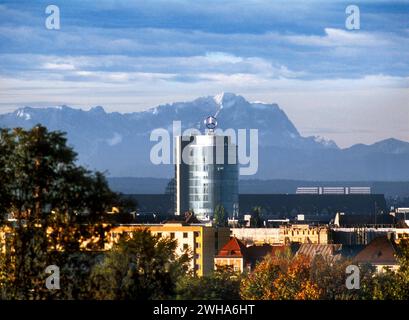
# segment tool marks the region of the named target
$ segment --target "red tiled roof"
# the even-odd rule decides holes
[[[228,257],[235,258],[239,257],[243,258],[248,262],[254,263],[258,261],[263,259],[265,256],[270,255],[274,257],[276,256],[278,252],[284,252],[287,246],[272,246],[268,244],[265,244],[261,246],[257,245],[246,247],[243,242],[234,237],[230,239],[230,241],[223,246],[216,257]]]
[[[397,260],[395,256],[396,252],[396,248],[394,243],[386,236],[381,236],[383,237],[378,237],[373,240],[360,252],[359,252],[355,258],[355,261],[359,263],[368,263],[376,265],[392,265],[397,263]]]
[[[217,256],[218,257],[243,257],[247,255],[247,249],[245,245],[239,240],[237,238],[233,237],[230,241],[225,244],[219,252]]]

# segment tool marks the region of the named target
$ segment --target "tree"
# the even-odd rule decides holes
[[[258,228],[263,227],[263,221],[261,211],[261,207],[254,207],[253,209],[252,216],[250,222],[250,226],[253,228]]]
[[[190,257],[186,252],[179,257],[175,252],[178,243],[174,240],[169,238],[163,238],[153,235],[147,230],[141,230],[129,234],[122,235],[118,242],[111,251],[106,253],[101,263],[97,264],[92,271],[91,277],[92,291],[96,299],[116,299],[142,300],[153,299],[168,299],[174,297],[178,279],[187,272]]]
[[[310,269],[311,265],[309,259],[303,256],[298,256],[291,258],[285,255],[274,257],[268,256],[256,266],[255,270],[251,273],[242,281],[240,290],[242,299],[259,300],[297,300],[318,299],[320,296],[319,286],[310,279]]]
[[[62,268],[70,256],[78,252],[85,239],[93,239],[87,244],[88,249],[100,249],[103,244],[103,238],[108,226],[104,224],[106,210],[117,201],[117,195],[110,190],[103,175],[99,172],[93,173],[76,164],[76,153],[68,146],[64,134],[60,132],[49,132],[44,126],[38,125],[30,130],[19,128],[11,130],[3,128],[0,132],[0,188],[1,192],[0,215],[9,214],[14,220],[3,220],[0,232],[2,238],[0,242],[0,291],[3,299],[24,299],[63,298],[65,290],[50,291],[45,286],[45,268],[52,264]]]
[[[278,277],[282,269],[287,268],[288,261],[282,259],[278,259],[278,260],[271,256],[267,256],[267,257],[257,264],[255,270],[247,275],[241,282],[240,291],[241,298],[245,300],[266,300],[270,299],[271,294],[270,293],[273,288],[273,283]]]
[[[210,275],[206,275],[202,277],[195,277],[190,275],[186,275],[179,280],[177,287],[177,298],[184,300],[240,300],[240,275],[228,268],[219,268]]]
[[[101,258],[102,254],[97,252],[82,251],[68,255],[62,266],[60,274],[61,280],[61,291],[64,292],[57,297],[61,299],[76,300],[87,300],[94,299],[94,294],[91,283],[91,273],[93,268]]]
[[[373,294],[372,298],[382,300],[409,300],[409,240],[401,240],[397,248],[397,253],[396,257],[399,263],[399,267],[397,271],[387,270],[383,272],[378,274],[374,277]]]
[[[214,214],[214,221],[216,226],[221,227],[227,227],[228,225],[228,215],[226,211],[225,210],[224,206],[219,204],[219,205],[216,206]]]
[[[348,289],[346,285],[346,280],[349,274],[346,273],[347,267],[356,263],[348,259],[342,259],[334,261],[330,259],[326,259],[320,255],[314,257],[311,263],[310,279],[317,284],[321,294],[320,298],[327,300],[350,300],[371,299],[373,288],[374,268],[369,265],[363,265],[359,266],[360,274],[359,272],[360,285],[360,289]]]
[[[305,256],[299,255],[292,260],[287,269],[279,273],[278,277],[273,282],[272,290],[268,293],[270,298],[274,300],[315,300],[320,298],[321,291],[316,283],[310,279],[310,270],[311,264],[309,259]]]

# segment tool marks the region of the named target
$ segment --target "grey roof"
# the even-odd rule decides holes
[[[299,255],[304,255],[312,259],[313,258],[318,255],[320,255],[325,259],[329,260],[330,262],[334,262],[339,260],[343,258],[350,259],[354,257],[359,251],[363,249],[364,246],[360,245],[355,245],[331,244],[316,244],[304,243],[306,244],[301,244],[296,254]]]

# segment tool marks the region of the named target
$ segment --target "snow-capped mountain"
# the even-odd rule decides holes
[[[105,171],[111,176],[170,177],[173,173],[173,165],[153,165],[149,158],[151,148],[156,142],[150,141],[149,137],[153,129],[159,128],[172,129],[172,121],[181,121],[182,129],[195,128],[204,131],[203,120],[210,115],[216,115],[220,129],[259,129],[259,169],[257,175],[245,178],[280,179],[340,180],[400,180],[409,179],[409,143],[393,139],[385,140],[369,146],[357,145],[347,149],[340,149],[334,142],[318,137],[303,137],[277,104],[270,104],[259,102],[250,102],[241,96],[231,93],[222,93],[215,96],[202,97],[192,101],[161,105],[144,111],[125,114],[105,112],[102,106],[98,106],[86,111],[63,106],[51,108],[40,108],[24,107],[11,113],[0,115],[0,127],[20,127],[29,128],[40,123],[52,130],[59,130],[67,132],[68,141],[79,154],[79,161],[90,168]]]

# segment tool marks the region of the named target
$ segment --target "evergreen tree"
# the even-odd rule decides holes
[[[219,205],[216,206],[214,214],[214,222],[217,227],[227,227],[228,225],[228,214],[225,210],[224,206],[219,204]]]
[[[252,216],[250,222],[250,226],[253,228],[258,228],[263,227],[263,221],[261,211],[261,207],[254,207],[253,209]]]

